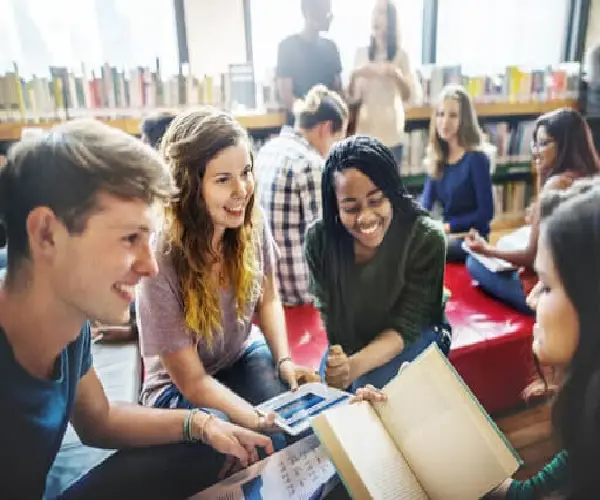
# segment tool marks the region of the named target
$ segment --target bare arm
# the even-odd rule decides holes
[[[196,347],[192,346],[187,348],[161,355],[161,359],[173,382],[185,398],[197,407],[204,407],[217,409],[228,415],[231,421],[249,428],[256,428],[258,424],[258,416],[253,408],[249,403],[206,373]]]
[[[187,410],[163,410],[128,404],[111,404],[107,399],[99,379],[92,367],[79,382],[71,418],[74,427],[83,443],[95,447],[112,449],[116,448],[150,446],[179,442],[183,440],[184,424],[189,417],[191,438],[201,439],[221,453],[233,455],[245,466],[259,459],[254,447],[263,447],[268,454],[273,452],[272,444],[269,437],[250,431],[200,412],[191,413]]]
[[[71,420],[82,442],[88,445],[103,448],[116,448],[165,444],[182,441],[184,421],[189,413],[185,410],[161,410],[128,404],[110,404],[94,369],[90,368],[86,375],[79,381]]]
[[[277,282],[273,272],[271,272],[265,277],[262,295],[257,306],[257,315],[262,331],[269,346],[274,359],[277,362],[284,358],[290,357],[290,353],[287,336],[287,332],[284,312],[277,288]]]
[[[359,377],[379,367],[384,365],[398,355],[404,348],[404,342],[402,337],[398,332],[391,330],[386,330],[365,347],[350,357],[351,375],[351,380],[355,380]]]
[[[503,259],[508,261],[519,267],[524,267],[533,268],[534,261],[536,256],[541,218],[540,215],[540,205],[537,201],[532,208],[531,213],[531,232],[527,247],[523,250],[518,251],[502,250],[492,247],[488,248],[485,253],[486,255]],[[566,189],[572,184],[573,180],[570,176],[560,175],[550,178],[544,186],[540,195],[549,190],[562,190]]]

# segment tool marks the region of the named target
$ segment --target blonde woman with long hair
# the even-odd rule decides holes
[[[290,388],[296,388],[302,376],[308,376],[308,372],[295,366],[290,356],[283,310],[274,276],[276,248],[270,232],[255,204],[253,161],[246,132],[230,115],[209,107],[182,113],[175,118],[162,140],[161,150],[170,167],[180,193],[178,199],[167,208],[165,226],[157,241],[158,276],[142,282],[137,304],[142,352],[147,372],[141,397],[143,404],[167,408],[199,408],[253,430],[266,430],[272,426],[272,419],[257,415],[254,406]],[[262,332],[251,323],[255,314]]]
[[[490,224],[494,214],[493,198],[489,159],[482,149],[483,136],[478,124],[474,107],[470,97],[463,87],[451,84],[443,89],[434,110],[431,120],[428,153],[427,157],[428,171],[421,202],[425,210],[432,211],[437,202],[441,205],[445,232],[449,237],[449,242],[447,257],[447,261],[464,261],[465,253],[462,249],[462,237],[452,237],[453,233],[464,233],[474,229],[484,238],[488,237],[490,230]]]

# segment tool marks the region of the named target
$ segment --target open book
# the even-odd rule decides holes
[[[521,464],[521,460],[436,345],[431,345],[416,359],[403,367],[399,373],[384,389],[388,397],[387,402],[371,404],[365,402],[343,406],[326,411],[311,421],[312,427],[326,449],[353,499],[358,500],[475,500],[491,490],[516,471]]]

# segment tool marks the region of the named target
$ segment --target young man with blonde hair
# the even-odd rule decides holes
[[[135,287],[141,279],[157,275],[157,265],[150,243],[157,221],[157,209],[175,194],[174,185],[165,165],[152,149],[133,137],[95,121],[83,121],[60,125],[44,135],[24,141],[11,148],[6,165],[0,169],[0,218],[8,238],[8,261],[6,278],[0,289],[0,433],[0,498],[40,498],[44,493],[46,477],[62,441],[69,420],[84,444],[107,448],[149,447],[118,452],[64,493],[64,498],[183,498],[207,486],[201,478],[210,468],[220,469],[226,457],[216,452],[210,463],[193,461],[206,455],[207,444],[222,453],[235,456],[244,466],[257,458],[256,446],[272,451],[270,439],[195,410],[160,410],[131,405],[109,403],[91,363],[89,318],[110,324],[127,322]]]

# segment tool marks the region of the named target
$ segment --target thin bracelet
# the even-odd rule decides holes
[[[183,441],[186,443],[193,443],[197,441],[192,435],[191,424],[192,420],[194,416],[200,409],[194,408],[189,411],[184,422],[183,431]]]
[[[287,356],[289,357],[280,358],[277,364],[277,373],[280,374],[281,365],[285,362],[288,361],[292,362],[293,361],[291,357]]]
[[[203,424],[202,425],[200,433],[200,441],[204,443],[208,443],[208,437],[206,433],[206,429],[210,421],[215,418],[214,414],[208,414],[208,415]]]

